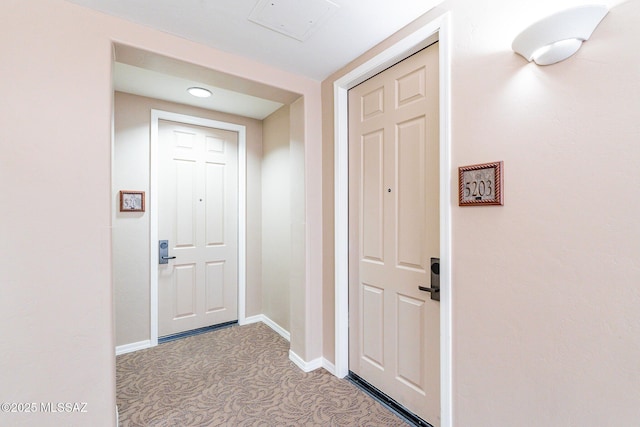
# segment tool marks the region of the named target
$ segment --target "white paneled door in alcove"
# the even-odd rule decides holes
[[[158,239],[168,241],[167,263],[158,265],[158,336],[164,336],[238,319],[238,136],[237,132],[160,120],[158,130]]]

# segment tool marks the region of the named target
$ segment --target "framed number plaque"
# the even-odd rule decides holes
[[[121,190],[120,193],[120,212],[145,212],[145,195],[144,191],[135,191]]]
[[[503,205],[503,161],[498,162],[488,163],[459,167],[459,206],[499,205]]]

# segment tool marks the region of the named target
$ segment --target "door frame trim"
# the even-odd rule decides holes
[[[348,275],[349,252],[348,213],[348,90],[376,74],[435,42],[439,41],[439,67],[440,161],[440,270],[441,291],[440,312],[440,365],[441,427],[451,427],[453,415],[452,376],[452,291],[451,268],[451,184],[452,180],[451,155],[451,60],[450,52],[451,36],[449,11],[441,15],[383,51],[334,82],[334,127],[335,149],[334,155],[335,251],[335,374],[341,378],[346,376],[349,370]]]
[[[150,140],[150,198],[149,209],[150,231],[150,343],[152,347],[158,345],[158,253],[157,249],[158,233],[158,131],[159,120],[166,120],[180,123],[214,128],[238,132],[238,324],[244,324],[246,316],[246,126],[242,125],[160,110],[151,109]]]

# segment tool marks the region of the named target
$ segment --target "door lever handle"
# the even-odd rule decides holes
[[[161,264],[168,264],[168,260],[177,258],[174,256],[169,256],[169,244],[168,240],[160,240],[159,242],[158,263]]]
[[[422,286],[418,286],[418,288],[420,291],[424,291],[432,293],[439,293],[440,291],[440,289],[438,288],[429,288]]]

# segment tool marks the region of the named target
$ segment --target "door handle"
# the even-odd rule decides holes
[[[418,290],[428,292],[431,294],[431,299],[436,301],[440,301],[440,292],[439,269],[439,258],[431,258],[430,264],[431,286],[432,287],[418,286]]]
[[[169,248],[168,240],[160,240],[159,243],[159,264],[168,264],[168,260],[170,259],[174,259],[177,257],[173,256],[169,256],[168,252]]]

